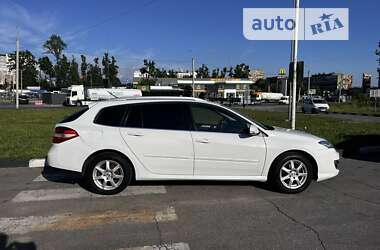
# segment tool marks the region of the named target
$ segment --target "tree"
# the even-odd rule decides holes
[[[249,77],[249,73],[250,71],[249,66],[243,63],[241,64],[239,64],[235,66],[234,73],[234,77],[239,78],[247,78]]]
[[[90,67],[90,71],[89,73],[91,78],[92,84],[92,86],[101,87],[103,87],[104,86],[102,76],[101,69],[99,66],[99,58],[97,57],[95,58],[94,59],[94,65],[91,65]]]
[[[147,74],[148,76],[148,78],[156,78],[160,73],[159,69],[156,68],[155,63],[153,60],[144,59],[143,63],[144,65],[140,70],[141,74],[143,75]]]
[[[37,63],[34,56],[30,51],[26,50],[24,51],[20,51],[19,54],[19,76],[20,82],[22,78],[22,81],[23,87],[35,85],[37,81],[37,72],[36,65]],[[11,71],[16,69],[16,52],[10,54],[8,65],[7,65],[9,70]]]
[[[106,54],[105,52],[102,60],[103,70],[104,87],[107,88],[113,87],[112,86],[110,80],[109,68],[110,62],[109,55],[106,51]]]
[[[119,71],[119,66],[115,63],[117,63],[116,58],[113,56],[111,56],[111,64],[109,66],[109,73],[110,81],[112,85],[117,85],[121,84],[120,80],[117,76]]]
[[[215,68],[217,69],[213,69],[212,73],[212,77],[214,78],[218,78],[219,76],[219,70],[220,72],[219,68]]]
[[[225,78],[227,74],[227,70],[228,72],[227,67],[223,67],[223,68],[220,73],[220,76],[223,78]]]
[[[378,44],[378,48],[375,52],[375,54],[378,58],[377,59],[378,65],[379,67],[377,68],[378,76],[378,88],[380,88],[380,41]]]
[[[49,39],[43,44],[43,48],[44,48],[46,53],[50,53],[51,54],[55,57],[57,65],[63,51],[67,46],[66,44],[59,35],[58,35],[52,34]]]
[[[54,68],[52,63],[49,58],[50,57],[45,56],[43,57],[38,59],[38,62],[40,70],[45,74],[45,79],[46,81],[46,76],[50,77],[49,78],[49,82],[51,85],[51,78],[55,76]]]
[[[234,72],[233,67],[230,67],[228,71],[229,72],[228,75],[230,77],[234,77]]]
[[[80,67],[81,73],[81,81],[84,86],[87,86],[88,84],[87,78],[88,72],[87,73],[88,69],[88,65],[89,66],[86,61],[86,57],[85,55],[81,55],[81,63]]]
[[[56,85],[59,89],[60,88],[68,87],[69,83],[69,79],[70,63],[67,58],[63,53],[62,57],[55,66],[56,78]]]
[[[196,71],[197,73],[197,78],[209,78],[209,71],[208,67],[204,64],[202,64],[202,66]]]
[[[72,85],[78,84],[80,80],[78,69],[78,64],[73,56],[70,64],[69,73],[69,83]]]

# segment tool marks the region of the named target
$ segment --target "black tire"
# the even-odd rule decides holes
[[[81,101],[77,101],[76,104],[76,106],[80,107],[81,105],[82,107],[82,102]]]
[[[129,162],[122,156],[116,153],[110,152],[105,152],[97,155],[88,161],[86,165],[85,179],[88,186],[93,192],[100,194],[107,195],[111,195],[119,193],[125,189],[131,182],[133,175],[133,168]],[[99,165],[109,160],[110,168],[114,169],[118,166],[120,166],[122,170],[116,170],[114,176],[119,175],[124,175],[123,178],[120,178],[108,176],[107,177],[117,180],[117,185],[115,188],[109,189],[107,187],[113,184],[109,181],[104,180],[106,179],[101,179],[97,181],[94,178],[94,168]],[[99,171],[95,171],[100,175],[96,177],[102,178],[106,178]],[[100,182],[107,183],[103,184],[103,188],[100,187],[101,183]],[[113,175],[113,173],[107,172],[108,175]]]
[[[270,172],[269,180],[270,182],[276,190],[283,193],[287,193],[292,194],[299,193],[305,190],[310,184],[313,178],[313,166],[307,157],[302,154],[293,152],[282,155],[280,159],[276,160]],[[281,180],[281,176],[288,173],[281,169],[285,165],[293,159],[296,168],[298,162],[302,162],[304,164],[307,174],[304,180],[301,181],[302,185],[298,187],[295,186],[291,188],[285,185]],[[285,184],[288,180],[284,180]],[[301,176],[296,178],[302,178]],[[301,173],[304,174],[304,172]],[[291,183],[288,184],[291,185]],[[290,162],[289,165],[290,167]]]

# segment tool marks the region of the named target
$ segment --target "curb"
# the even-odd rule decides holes
[[[45,166],[46,160],[44,159],[33,159],[29,160],[28,168],[29,167],[30,168],[41,168]]]
[[[361,113],[345,112],[330,112],[328,113],[336,114],[351,115],[363,116],[376,117],[380,117],[380,114],[375,114]]]

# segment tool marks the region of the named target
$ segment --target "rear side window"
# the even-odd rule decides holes
[[[143,128],[158,129],[184,130],[189,130],[190,123],[186,122],[185,115],[186,110],[184,104],[178,103],[165,103],[163,104],[159,103],[154,104],[150,104],[142,105],[141,107],[143,122]]]
[[[112,106],[101,109],[96,117],[94,121],[94,123],[102,125],[111,126],[121,126],[126,110],[126,105],[119,105],[117,106]]]
[[[126,127],[141,128],[142,128],[142,118],[140,108],[140,106],[132,106],[127,108],[129,110],[126,123]]]
[[[86,107],[82,109],[77,112],[76,112],[62,120],[60,123],[64,123],[71,122],[77,119],[78,118],[87,111],[90,109],[87,107]]]
[[[156,103],[152,104],[147,104],[137,105],[129,108],[129,113],[127,118],[126,127],[135,127],[151,129],[159,129],[182,130],[189,130],[190,122],[188,122],[186,118],[187,108],[184,104],[178,103]]]

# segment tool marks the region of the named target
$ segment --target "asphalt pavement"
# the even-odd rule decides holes
[[[265,184],[246,182],[137,182],[120,194],[113,196],[98,196],[87,191],[79,179],[72,182],[70,173],[50,170],[41,176],[41,169],[21,167],[17,168],[0,168],[1,189],[0,196],[0,249],[174,249],[366,249],[379,249],[380,241],[380,160],[364,160],[343,159],[340,164],[341,174],[335,178],[324,182],[314,183],[305,192],[295,195],[290,195],[274,192]]]

